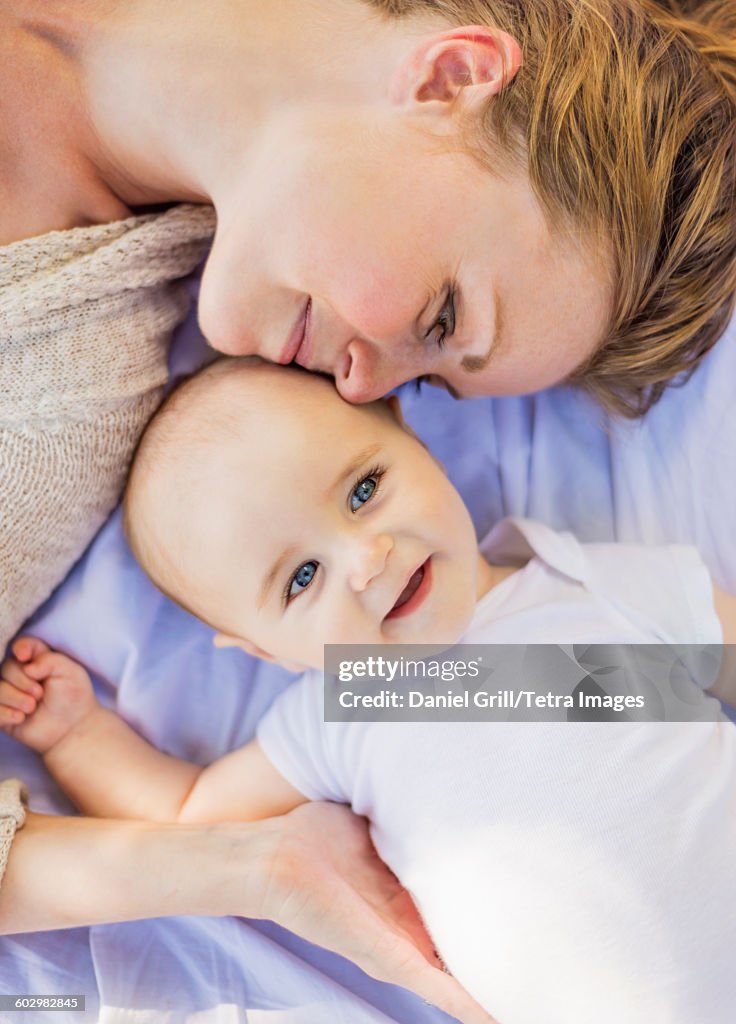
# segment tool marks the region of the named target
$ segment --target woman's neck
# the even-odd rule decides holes
[[[128,212],[126,207],[99,176],[95,157],[99,148],[87,116],[79,80],[78,46],[88,32],[90,4],[82,2],[49,4],[35,0],[8,0],[0,10],[0,131],[3,141],[0,157],[0,245],[52,230],[116,219]],[[95,4],[96,17],[100,17],[105,3]]]
[[[67,0],[52,4],[39,0],[11,0],[7,17],[14,22],[22,82],[33,78],[32,65],[43,48],[44,94],[54,93],[54,120],[65,129],[39,138],[36,146],[22,154],[27,178],[38,176],[39,163],[58,169],[68,167],[80,193],[96,180],[103,220],[116,201],[123,208],[177,200],[208,201],[215,198],[225,176],[241,175],[272,118],[290,108],[296,114],[305,104],[334,103],[354,104],[387,97],[392,67],[406,41],[428,28],[428,22],[387,22],[358,0],[215,0],[180,0],[174,13],[158,0],[103,1]],[[13,106],[16,120],[50,120],[40,100],[30,103],[19,83]]]

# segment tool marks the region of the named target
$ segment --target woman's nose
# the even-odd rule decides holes
[[[352,403],[363,403],[382,398],[397,386],[412,378],[413,374],[400,358],[398,351],[394,352],[389,349],[382,351],[373,343],[357,337],[348,344],[343,365],[335,376],[337,389],[343,398]]]
[[[371,581],[381,574],[385,567],[388,556],[393,547],[393,540],[388,534],[381,534],[366,538],[360,538],[354,542],[351,563],[349,569],[349,585],[354,591],[359,592],[365,591]]]

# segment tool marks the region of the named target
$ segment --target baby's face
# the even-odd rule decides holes
[[[478,555],[474,531],[468,512],[439,465],[384,404],[360,407],[345,404],[329,383],[294,375],[270,396],[258,398],[256,444],[230,439],[213,454],[213,476],[218,482],[207,501],[207,597],[198,591],[198,603],[227,635],[248,641],[280,661],[321,668],[326,643],[451,643],[459,638],[471,618],[476,598]]]

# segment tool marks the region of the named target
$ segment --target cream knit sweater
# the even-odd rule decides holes
[[[166,377],[167,346],[174,328],[189,309],[186,292],[176,281],[191,271],[204,256],[215,226],[212,208],[183,205],[161,213],[133,217],[112,224],[70,230],[21,241],[0,249],[0,654],[23,621],[52,591],[83,551],[118,500],[135,443],[157,403]]]
[[[1,885],[11,846],[17,828],[22,827],[25,821],[25,808],[27,800],[27,791],[23,783],[16,779],[0,780],[0,885]]]

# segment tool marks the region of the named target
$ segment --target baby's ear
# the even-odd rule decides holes
[[[403,415],[399,398],[395,395],[391,395],[384,399],[385,404],[394,420],[395,420],[398,426],[416,440],[425,450],[429,451],[428,447],[425,443],[408,424]]]
[[[398,396],[394,394],[384,399],[385,404],[394,419],[400,427],[410,433],[413,433],[406,423],[403,414]]]
[[[306,666],[293,662],[277,658],[269,652],[250,641],[246,639],[219,632],[213,638],[213,645],[218,648],[227,648],[236,647],[241,649],[252,656],[271,663],[279,665],[288,671],[297,672],[306,671]]]
[[[443,463],[433,454],[425,443],[407,423],[404,418],[399,399],[396,395],[392,395],[383,400],[392,417],[393,417],[399,427],[416,440],[430,455],[445,475],[447,475],[447,470]]]
[[[213,645],[218,648],[229,648],[236,647],[255,657],[272,662],[276,660],[271,654],[257,645],[246,639],[219,632],[213,637]]]
[[[418,441],[423,447],[427,447],[414,431],[407,423],[403,415],[399,398],[394,394],[384,399],[385,404],[391,415],[399,427]]]

